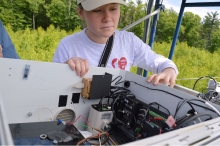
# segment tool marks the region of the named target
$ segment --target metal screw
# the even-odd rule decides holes
[[[28,116],[32,116],[32,113],[30,112],[29,111]]]

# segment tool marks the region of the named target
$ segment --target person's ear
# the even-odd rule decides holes
[[[79,16],[83,21],[85,19],[83,11],[85,11],[83,9],[78,7],[77,10]]]

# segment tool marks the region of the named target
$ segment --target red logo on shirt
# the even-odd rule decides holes
[[[112,66],[115,68],[119,68],[123,70],[125,70],[126,64],[127,66],[127,61],[125,57],[121,57],[119,61],[117,58],[116,58],[112,60]]]

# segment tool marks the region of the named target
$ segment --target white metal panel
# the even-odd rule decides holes
[[[47,121],[51,119],[52,113],[55,117],[55,115],[65,108],[69,108],[76,111],[76,117],[82,115],[88,118],[89,109],[91,104],[96,104],[100,100],[88,100],[81,97],[80,98],[79,104],[71,104],[71,97],[69,96],[67,106],[65,107],[58,107],[59,95],[71,95],[73,93],[80,93],[82,89],[70,88],[73,84],[81,83],[82,79],[73,72],[67,64],[44,62],[11,59],[1,58],[0,61],[0,89],[4,103],[5,103],[6,113],[9,123],[37,122],[38,121]],[[124,78],[125,71],[121,71],[117,69],[100,68],[96,67],[90,67],[89,72],[85,76],[85,78],[90,78],[94,75],[104,75],[106,72],[112,74],[114,78],[120,75]],[[27,79],[23,79],[23,75],[25,67],[25,65],[30,65],[30,71]],[[84,122],[81,118],[78,122]],[[43,109],[44,113],[45,114],[41,114]]]
[[[76,75],[74,71],[71,70],[67,64],[31,61],[0,58],[0,91],[2,95],[3,102],[5,106],[7,118],[10,123],[18,123],[31,122],[46,121],[50,120],[58,114],[62,110],[66,108],[74,110],[76,113],[76,117],[82,115],[87,118],[91,104],[96,104],[100,100],[88,100],[81,97],[78,104],[71,104],[69,97],[67,107],[58,107],[59,95],[66,95],[74,93],[80,93],[82,89],[71,88],[70,93],[69,90],[71,86],[82,81],[82,79]],[[125,79],[130,81],[134,81],[149,88],[163,90],[163,92],[148,89],[137,85],[132,82],[129,88],[136,97],[148,103],[153,102],[157,102],[168,108],[171,112],[173,114],[180,99],[177,98],[167,93],[168,92],[186,99],[191,99],[196,97],[185,92],[162,85],[154,86],[151,84],[147,83],[145,78],[138,75],[135,75],[129,72],[114,69],[91,67],[85,78],[90,78],[94,75],[104,75],[105,72],[113,74],[113,79],[120,75],[122,78],[121,82]],[[211,137],[215,134],[219,132],[220,119],[217,118],[212,120],[171,132],[134,142],[128,144],[131,145],[172,144],[182,144],[187,145],[200,138],[204,138],[207,134]],[[23,76],[25,65],[30,65],[30,71],[27,79],[23,79]],[[186,105],[180,115],[191,109]],[[218,123],[219,123],[211,128],[207,128],[208,125]],[[199,133],[197,132],[205,134],[200,137],[194,133]],[[81,118],[77,123],[85,123]],[[201,112],[208,111],[198,108]],[[212,104],[217,108],[219,109],[218,105]],[[203,105],[201,102],[197,104]],[[123,87],[123,84],[119,85]]]
[[[155,86],[151,83],[147,83],[145,78],[141,76],[135,75],[133,73],[127,72],[126,71],[125,80],[131,81],[131,85],[129,88],[134,95],[138,98],[147,103],[157,102],[158,103],[165,107],[170,111],[172,115],[174,115],[176,108],[178,104],[182,99],[177,98],[180,97],[184,99],[198,99],[198,98],[190,94],[174,88],[171,88],[162,84],[160,84],[157,86]],[[216,113],[209,110],[207,110],[203,108],[204,107],[210,108],[210,107],[205,104],[201,102],[196,101],[192,101],[192,103],[203,106],[203,107],[201,107],[194,105],[195,111],[196,109],[199,113],[203,113],[207,112],[210,113],[215,117],[219,117]],[[188,104],[185,104],[176,117],[180,117],[186,114],[191,108]],[[209,103],[211,104],[220,111],[220,106],[213,103]],[[135,82],[142,85],[143,86],[140,86],[132,82]],[[146,87],[141,87],[144,86]],[[151,89],[146,89],[149,88]]]

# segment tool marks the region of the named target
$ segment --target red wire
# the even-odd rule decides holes
[[[86,122],[89,127],[91,127],[89,123],[84,116],[81,115],[79,116],[78,117],[74,122],[66,122],[66,124],[74,124],[81,116],[85,122]]]
[[[158,117],[154,117],[154,120],[157,120],[162,121],[163,119]]]

